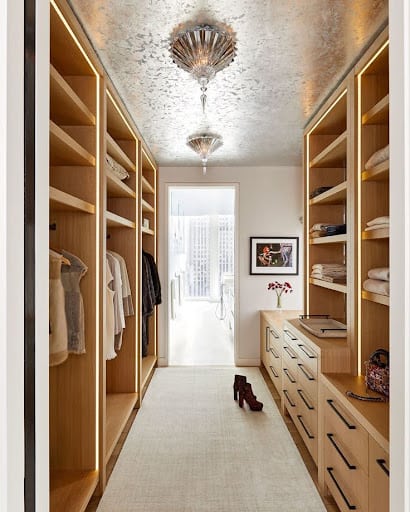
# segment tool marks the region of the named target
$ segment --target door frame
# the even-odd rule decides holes
[[[170,323],[171,309],[168,284],[169,280],[169,205],[170,189],[175,188],[205,188],[209,189],[220,188],[233,188],[235,193],[234,204],[235,227],[234,225],[234,288],[235,292],[234,301],[234,355],[233,366],[235,365],[236,357],[238,350],[238,344],[239,310],[240,306],[239,301],[239,211],[239,184],[234,182],[209,182],[205,183],[191,182],[168,182],[164,184],[164,220],[164,236],[163,241],[165,250],[163,251],[164,263],[163,267],[164,271],[164,284],[163,289],[164,307],[166,311],[163,333],[164,337],[159,339],[159,354],[163,355],[159,362],[159,366],[168,366],[169,362]]]

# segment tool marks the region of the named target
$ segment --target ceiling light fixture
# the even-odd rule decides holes
[[[192,74],[198,81],[201,87],[202,94],[201,99],[203,110],[205,112],[207,86],[210,80],[214,77],[216,73],[229,65],[234,59],[236,55],[236,42],[233,35],[228,30],[220,28],[214,25],[202,24],[177,32],[172,39],[170,47],[170,51],[173,62],[179,67]]]
[[[187,140],[187,145],[197,153],[201,157],[203,169],[203,173],[205,176],[206,172],[207,161],[210,155],[223,144],[221,136],[213,134],[209,134],[195,135],[190,136]]]

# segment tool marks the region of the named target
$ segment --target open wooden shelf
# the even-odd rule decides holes
[[[70,211],[81,212],[91,214],[95,214],[95,206],[74,196],[50,186],[49,191],[50,209],[56,211]]]
[[[107,181],[107,193],[108,197],[125,198],[136,198],[136,192],[134,191],[127,185],[117,177],[109,167],[110,166],[106,165],[105,169]]]
[[[144,388],[151,373],[155,366],[157,361],[157,357],[154,355],[146,355],[148,356],[142,358],[141,369],[141,389],[143,389]]]
[[[50,113],[54,122],[61,125],[95,125],[96,120],[95,116],[66,81],[51,64],[50,67]]]
[[[136,168],[135,164],[131,160],[122,149],[118,144],[111,136],[107,131],[106,136],[107,148],[107,152],[120,164],[126,169],[131,172],[135,172]]]
[[[343,243],[347,242],[347,235],[345,234],[341,234],[339,235],[335,235],[316,238],[310,238],[308,242],[312,245],[328,244]]]
[[[120,216],[112,212],[106,211],[106,217],[107,227],[120,228],[128,228],[135,229],[136,225],[135,222]]]
[[[389,120],[389,94],[388,94],[383,98],[375,105],[368,111],[362,115],[362,125],[388,124]]]
[[[389,160],[385,160],[376,166],[370,169],[362,171],[362,181],[389,181]]]
[[[145,176],[142,176],[141,178],[141,182],[142,192],[145,193],[154,194],[155,192],[154,188],[149,182]]]
[[[380,304],[388,306],[390,305],[389,300],[389,296],[382,295],[369,292],[365,290],[362,290],[362,299],[363,299]]]
[[[106,398],[106,446],[105,461],[108,462],[132,411],[136,404],[138,397],[138,393],[107,393]]]
[[[347,131],[345,131],[339,136],[330,144],[315,157],[310,163],[310,168],[344,168],[346,165],[347,137]]]
[[[155,211],[154,209],[146,200],[142,199],[141,200],[141,204],[143,213],[144,212],[149,212],[153,213]]]
[[[362,240],[367,240],[384,239],[389,238],[390,235],[389,228],[385,228],[381,229],[368,231],[363,231],[362,234]]]
[[[344,181],[331,189],[319,195],[312,199],[310,199],[309,203],[311,206],[320,204],[321,205],[342,204],[346,201],[347,189],[347,181]]]
[[[50,166],[95,166],[95,157],[86,150],[54,122],[50,120]]]
[[[347,285],[339,283],[333,283],[326,281],[314,278],[310,278],[309,280],[310,284],[311,284],[322,287],[328,289],[346,294],[347,292]]]
[[[56,512],[71,511],[82,512],[86,509],[89,501],[93,494],[98,482],[98,471],[88,471],[50,470],[50,512]]]
[[[149,228],[147,228],[143,226],[141,226],[141,230],[142,234],[153,236],[155,235],[155,234],[154,230],[153,230]]]

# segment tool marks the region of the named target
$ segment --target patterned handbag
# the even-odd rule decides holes
[[[389,351],[382,349],[378,349],[371,354],[368,361],[365,362],[366,373],[365,378],[366,386],[367,388],[382,394],[388,397],[389,395]]]

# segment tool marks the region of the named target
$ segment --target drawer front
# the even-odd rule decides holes
[[[325,481],[328,486],[337,504],[342,512],[353,510],[364,512],[372,509],[368,509],[368,475],[358,466],[349,469],[339,455],[339,454],[327,437],[326,437],[324,451]]]
[[[270,357],[271,358],[276,359],[280,361],[281,359],[281,352],[282,348],[281,347],[281,343],[280,343],[275,339],[274,341],[270,342],[269,350],[267,353]]]
[[[284,343],[282,351],[282,365],[285,367],[292,369],[296,376],[297,372],[297,365],[298,359],[297,354],[293,348],[288,344]]]
[[[318,451],[317,426],[317,411],[309,411],[307,412],[305,408],[301,409],[298,399],[297,404],[297,414],[295,419],[294,417],[294,422],[302,438],[312,457],[317,465]]]
[[[317,377],[318,373],[318,356],[307,344],[302,341],[297,341],[297,349],[298,357],[305,367],[309,369],[310,373]]]
[[[292,371],[285,367],[282,370],[282,399],[284,404],[291,415],[293,416],[296,414],[297,404],[297,383],[295,375]]]
[[[318,383],[317,378],[312,372],[310,368],[303,363],[299,361],[297,364],[297,378],[301,388],[303,388],[310,396],[313,401],[317,406],[318,394]]]
[[[369,439],[369,511],[376,512],[389,512],[389,470],[390,466],[389,461],[389,455],[371,436]]]
[[[282,389],[281,382],[281,368],[276,368],[271,364],[266,366],[266,369],[269,375],[279,394],[281,393],[281,387]]]
[[[324,411],[325,425],[325,435],[327,439],[327,434],[331,434],[333,439],[337,444],[348,460],[353,464],[361,467],[367,475],[368,471],[368,433],[345,409],[335,397],[330,393],[325,393]]]

